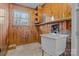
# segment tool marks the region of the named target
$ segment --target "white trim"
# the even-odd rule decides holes
[[[71,55],[73,56],[77,56],[78,54],[78,45],[77,32],[77,11],[76,13],[77,8],[77,4],[72,4],[72,27],[71,40]]]
[[[26,25],[22,25],[23,26],[29,26],[29,23],[31,22],[29,22],[31,18],[30,16],[31,16],[29,12],[26,13],[26,11],[24,11],[17,9],[13,9],[12,17],[14,18],[13,14],[14,16],[14,11],[19,11],[23,13],[28,14],[28,18],[27,23]],[[16,26],[20,26],[20,25],[16,25]],[[13,26],[15,26],[15,25],[14,23]],[[20,19],[22,19],[21,17]],[[13,19],[12,18],[12,20],[13,20]]]

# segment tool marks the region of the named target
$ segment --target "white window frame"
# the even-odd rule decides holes
[[[13,26],[29,26],[29,21],[30,21],[30,13],[21,10],[15,9],[13,10]],[[26,14],[26,16],[27,16],[28,13],[28,20],[27,17],[26,17],[26,22],[27,24],[22,24],[23,21],[22,21],[24,19],[25,22],[25,18],[23,18],[21,16],[23,12],[24,14]],[[18,11],[19,13],[21,13],[21,14],[19,14],[20,16],[14,16],[14,13],[16,11],[17,12]],[[19,21],[19,23],[15,23],[17,19]],[[14,21],[14,18],[16,18],[16,20]],[[19,19],[19,20],[18,19]],[[22,19],[22,20],[21,19]]]

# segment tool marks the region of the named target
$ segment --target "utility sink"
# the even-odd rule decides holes
[[[55,56],[61,55],[65,50],[66,46],[66,40],[68,36],[69,35],[63,34],[58,34],[54,33],[50,33],[48,34],[44,34],[40,35],[41,37],[41,48],[50,55]]]

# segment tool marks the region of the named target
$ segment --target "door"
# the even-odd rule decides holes
[[[7,6],[5,5],[7,4],[0,4],[0,55],[5,55],[7,50],[7,40],[6,36],[7,38],[8,28],[8,18],[7,9],[2,7],[3,5]]]

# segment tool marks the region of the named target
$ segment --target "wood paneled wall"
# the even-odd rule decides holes
[[[39,6],[38,9],[38,21],[41,22],[42,22],[42,17],[43,13],[46,13],[47,17],[46,21],[48,22],[51,21],[50,17],[53,16],[55,17],[55,20],[61,20],[61,18],[66,18],[71,17],[71,4],[63,3],[47,3],[43,6]],[[51,32],[51,24],[46,24],[48,25],[40,26],[41,32],[42,33],[47,33]],[[61,22],[60,25],[61,26],[64,28],[60,30],[62,31],[62,32],[67,30],[66,26],[67,28],[67,24],[66,23],[68,22],[64,22],[63,25],[63,27]]]
[[[9,4],[10,12],[10,17],[9,22],[10,20],[9,27],[8,39],[8,43],[9,47],[16,45],[27,44],[27,43],[38,42],[38,33],[34,23],[35,15],[34,14],[35,10],[33,10],[33,9],[22,6],[15,4]],[[22,27],[20,26],[17,27],[12,25],[13,22],[11,21],[13,21],[12,14],[13,9],[17,9],[30,13],[30,17],[31,15],[29,22],[29,26],[24,27],[23,25]]]
[[[54,16],[56,20],[58,20],[62,18],[66,18],[71,16],[71,4],[63,3],[52,3],[50,4],[51,3],[47,4],[46,5],[42,7],[42,13],[46,13],[48,17],[49,16]],[[40,12],[41,12],[41,11],[40,10]]]
[[[8,22],[9,24],[8,17],[9,19],[8,14],[8,4],[6,4],[2,3],[1,5],[0,3],[0,9],[4,9],[6,11],[6,15],[5,15],[3,23],[0,23],[0,43],[1,55],[5,55],[5,54],[7,50],[7,37],[6,39],[8,32]],[[0,21],[1,21],[1,20],[0,19]]]
[[[38,39],[40,39],[38,31],[35,26],[34,22],[35,18],[35,10],[27,7],[22,6],[15,4],[0,4],[0,8],[5,8],[9,11],[7,15],[8,18],[5,19],[9,20],[9,24],[7,21],[6,23],[10,25],[9,26],[9,28],[7,24],[6,26],[4,23],[4,29],[3,27],[4,31],[2,32],[5,32],[4,37],[3,35],[1,36],[0,37],[1,38],[3,36],[3,38],[4,40],[8,32],[7,40],[8,38],[8,45],[9,47],[17,45],[25,44],[35,42],[41,41]],[[51,16],[55,16],[56,19],[58,19],[62,17],[63,16],[59,16],[63,14],[63,11],[65,15],[66,14],[64,17],[64,18],[69,16],[69,17],[72,15],[69,15],[71,11],[71,8],[69,4],[47,4],[43,7],[40,7],[39,5],[38,10],[38,18],[39,22],[42,22],[42,14],[45,13],[50,17]],[[16,27],[11,24],[13,24],[12,20],[13,22],[13,16],[12,15],[13,9],[17,9],[22,10],[26,12],[30,13],[31,17],[29,21],[29,26],[25,27],[21,27],[21,26]],[[50,25],[46,25],[46,26],[40,28],[43,30],[43,33],[47,33],[50,32]],[[50,21],[49,17],[47,20],[48,21]],[[0,38],[0,43],[1,43],[1,39]],[[5,39],[3,42],[6,41]],[[0,30],[1,32],[1,28]],[[4,46],[4,43],[3,44]]]

